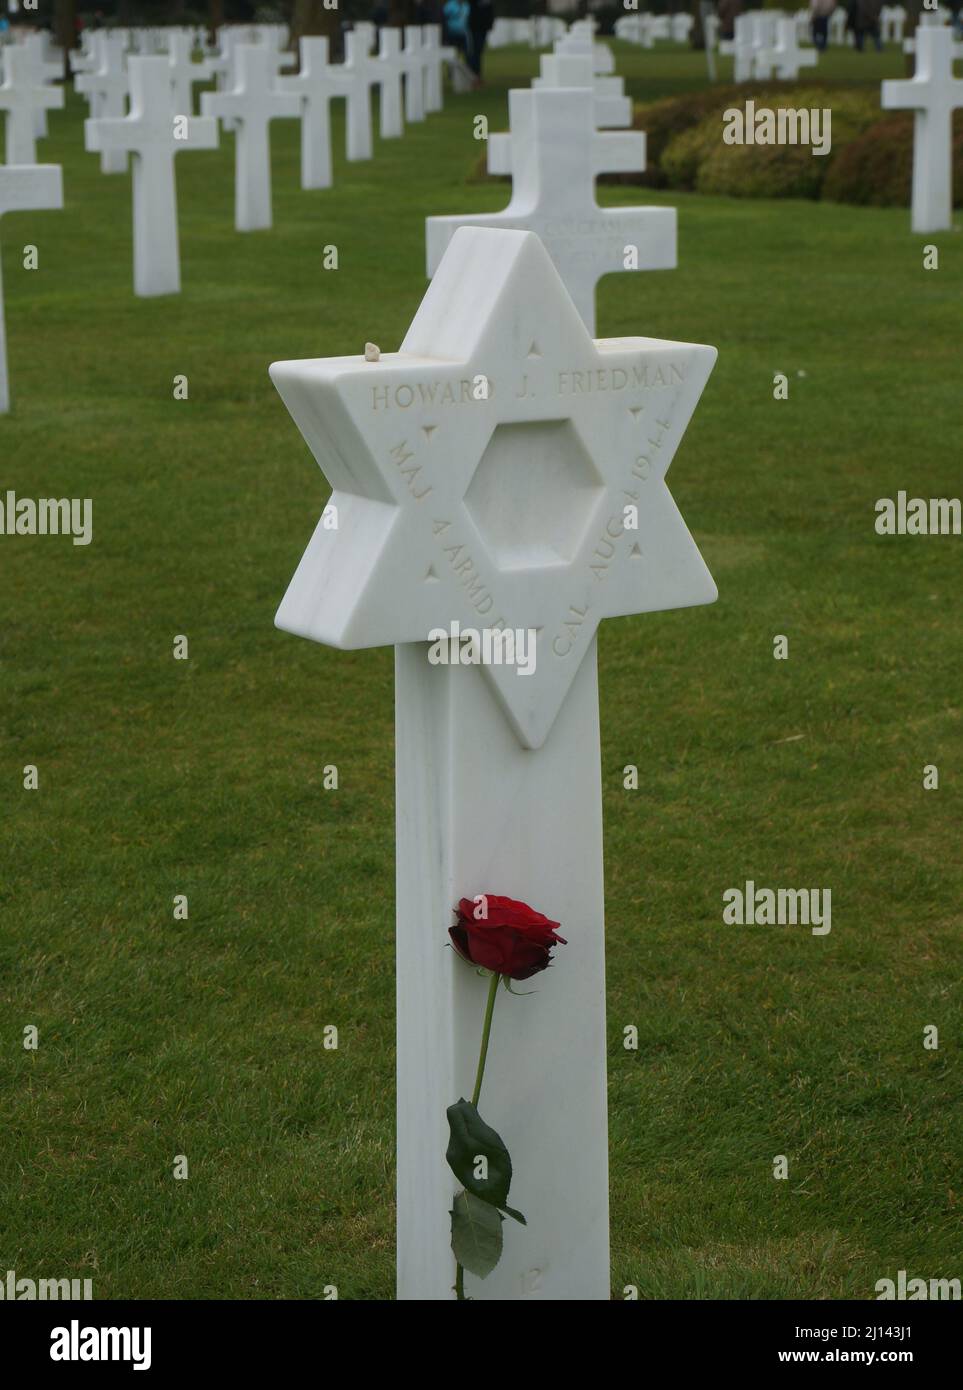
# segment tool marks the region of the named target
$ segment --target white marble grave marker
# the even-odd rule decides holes
[[[776,77],[782,80],[796,80],[802,68],[817,66],[817,51],[813,48],[804,48],[799,45],[796,22],[792,19],[778,19],[775,26],[775,41],[771,54]]]
[[[424,24],[423,29],[423,55],[425,67],[425,109],[427,113],[434,113],[443,110],[443,66],[455,57],[455,49],[442,45],[442,26],[437,24]]]
[[[535,231],[545,244],[590,333],[595,332],[595,287],[600,276],[629,269],[648,270],[676,267],[676,210],[671,208],[600,208],[595,200],[594,181],[598,172],[629,172],[645,167],[645,140],[641,132],[599,132],[594,128],[593,92],[589,89],[552,89],[510,90],[512,200],[502,213],[427,218],[427,270],[433,275],[455,230],[464,224]]]
[[[97,118],[120,119],[126,114],[129,85],[124,38],[111,32],[102,31],[97,34],[98,65],[94,71],[79,74],[74,81],[75,89],[87,97],[91,116]],[[101,171],[106,174],[123,173],[127,170],[128,157],[126,150],[109,148],[101,152]]]
[[[396,27],[386,27],[380,30],[378,56],[376,60],[380,70],[379,133],[382,138],[398,138],[404,135],[404,122],[402,100],[402,90],[405,62],[401,46],[402,32]]]
[[[405,77],[405,119],[412,124],[424,120],[426,115],[425,98],[425,54],[423,49],[422,34],[419,26],[405,26],[404,31],[404,44],[402,53]]]
[[[581,87],[593,90],[593,121],[598,128],[632,126],[632,104],[629,98],[621,95],[622,79],[593,75],[590,55],[566,55],[550,54],[541,57],[541,76],[532,80],[532,89]],[[641,172],[646,166],[646,137],[644,132],[633,133],[629,141],[614,145],[610,142],[593,141],[594,175],[611,172]],[[487,146],[487,168],[490,175],[511,175],[513,139],[511,132],[496,132],[489,135]]]
[[[298,118],[301,114],[301,98],[293,92],[273,89],[274,74],[267,45],[260,43],[238,45],[235,55],[236,75],[234,88],[227,92],[207,92],[202,94],[201,103],[205,117],[226,117],[235,121],[235,228],[240,232],[269,229],[273,223],[271,172],[270,123],[274,118]]]
[[[952,112],[963,106],[963,80],[953,77],[953,37],[949,27],[920,27],[916,31],[916,69],[913,79],[883,81],[880,105],[887,110],[910,109],[915,111],[911,225],[914,232],[923,233],[952,228]]]
[[[779,17],[770,11],[752,11],[748,15],[752,37],[752,73],[756,80],[768,80],[772,77],[775,58],[774,53],[776,42],[776,27]]]
[[[592,59],[593,73],[605,75],[614,73],[615,67],[614,55],[608,45],[593,41],[591,31],[577,31],[573,30],[554,43],[554,51],[558,54],[579,54],[588,56]]]
[[[370,55],[371,37],[366,27],[356,27],[344,36],[344,61],[340,68],[345,81],[344,92],[346,100],[346,158],[350,161],[360,161],[373,158],[373,143],[370,89],[382,81],[382,70],[377,67],[378,61]]]
[[[121,119],[88,119],[85,123],[85,139],[87,152],[100,153],[111,148],[133,154],[133,215],[134,285],[136,295],[147,297],[180,293],[180,260],[174,156],[185,150],[217,148],[218,137],[216,121],[199,117],[186,118],[174,112],[168,62],[165,56],[131,57],[128,61],[130,88],[130,113]]]
[[[192,115],[194,111],[194,84],[209,80],[216,70],[210,59],[194,60],[195,41],[192,33],[175,33],[170,36],[168,56],[175,114]]]
[[[296,95],[301,103],[301,185],[303,190],[329,188],[333,181],[331,144],[330,99],[343,93],[343,80],[339,77],[340,67],[329,65],[329,40],[325,37],[305,37],[300,40],[300,71],[298,75],[278,78],[278,91]]]
[[[532,82],[532,87],[591,87],[595,96],[595,124],[601,128],[626,128],[632,125],[632,100],[624,94],[624,81],[620,78],[593,74],[591,55],[565,54],[544,54],[540,59],[541,73]]]
[[[61,88],[48,85],[36,74],[36,55],[21,45],[9,45],[3,51],[3,81],[0,85],[0,111],[5,111],[5,156],[7,165],[36,165],[37,114],[52,109],[61,109],[64,105],[64,94]]]
[[[568,943],[524,998],[499,1001],[485,1081],[484,1114],[511,1150],[514,1173],[511,1196],[529,1224],[505,1230],[503,1259],[486,1281],[467,1276],[467,1295],[481,1300],[608,1300],[609,1286],[603,877],[596,631],[602,618],[712,602],[717,590],[663,480],[717,357],[712,347],[642,338],[592,342],[537,236],[469,227],[457,232],[398,353],[274,364],[270,375],[333,490],[339,528],[318,525],[276,616],[281,629],[340,648],[396,647],[398,1296],[407,1300],[449,1300],[454,1280],[448,1214],[458,1186],[446,1163],[446,1107],[471,1090],[487,985],[446,947],[455,902],[485,892],[514,896],[559,921]],[[427,635],[456,621],[465,629],[499,625],[538,631],[536,670],[526,678],[513,667],[431,665]],[[623,527],[626,502],[639,505],[639,531]],[[483,399],[470,390],[478,378],[491,384]]]
[[[0,217],[9,212],[59,209],[63,207],[62,169],[56,165],[33,166],[0,166]],[[10,410],[10,395],[2,275],[0,273],[0,414]]]
[[[752,77],[754,58],[754,35],[751,16],[747,14],[740,14],[734,18],[734,35],[732,39],[723,39],[719,45],[719,51],[724,56],[728,55],[733,57],[733,81],[738,82],[748,81]]]
[[[48,52],[48,34],[44,31],[25,35],[19,47],[29,55],[33,78],[37,86],[49,87],[63,80],[64,68],[62,52],[58,50],[59,57]],[[34,114],[35,133],[39,139],[48,135],[48,107],[42,105]]]

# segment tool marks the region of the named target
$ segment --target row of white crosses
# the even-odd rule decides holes
[[[442,106],[442,67],[451,53],[441,45],[438,25],[405,29],[403,49],[398,30],[382,30],[378,56],[370,55],[374,26],[359,25],[347,35],[345,63],[329,64],[327,39],[304,39],[301,46],[301,70],[297,76],[285,76],[282,69],[295,60],[278,47],[280,35],[273,26],[249,43],[235,42],[235,30],[226,31],[216,58],[195,63],[191,34],[169,35],[167,54],[125,57],[126,37],[105,35],[83,58],[87,70],[75,79],[91,100],[92,115],[86,124],[87,150],[100,153],[105,172],[122,170],[133,153],[134,293],[147,297],[180,292],[180,271],[174,156],[183,150],[216,148],[218,119],[235,130],[235,226],[243,233],[272,227],[270,123],[279,117],[302,120],[302,186],[307,189],[330,187],[332,178],[329,102],[336,97],[346,100],[347,159],[362,160],[373,156],[370,89],[381,88],[381,133],[386,139],[403,135],[404,120],[419,121]],[[202,117],[193,115],[193,85],[215,74],[225,89],[202,94]],[[129,82],[131,110],[124,114],[124,98]]]
[[[922,25],[916,31],[915,73],[912,79],[883,81],[880,105],[887,110],[913,110],[915,114],[911,214],[911,227],[914,232],[927,233],[950,229],[952,225],[952,131],[953,110],[963,107],[963,80],[953,76],[953,60],[959,55],[950,27]]]
[[[720,53],[733,57],[733,81],[740,82],[753,80],[768,80],[774,76],[782,80],[795,80],[803,67],[815,67],[818,56],[815,49],[800,47],[796,22],[775,11],[750,11],[735,17],[733,39],[720,42]]]
[[[653,48],[656,40],[688,43],[695,21],[693,15],[686,12],[678,12],[671,15],[657,15],[643,11],[621,15],[614,23],[614,33],[619,39],[646,48]]]

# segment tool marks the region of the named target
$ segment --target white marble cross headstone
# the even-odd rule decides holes
[[[130,113],[121,119],[89,119],[84,123],[87,152],[100,153],[108,148],[133,153],[133,229],[135,294],[145,297],[179,293],[181,281],[174,156],[185,150],[217,148],[218,138],[216,120],[187,116],[174,112],[167,57],[131,57],[128,61],[130,88]]]
[[[74,81],[75,89],[87,97],[91,116],[97,118],[121,119],[126,113],[129,84],[124,38],[107,31],[100,31],[97,36],[98,66],[94,71],[79,74]],[[101,171],[106,174],[126,172],[128,160],[126,150],[109,148],[101,152]]]
[[[176,33],[170,37],[168,55],[175,113],[190,116],[194,110],[194,84],[209,80],[214,74],[215,69],[209,59],[194,60],[195,41],[192,33]]]
[[[529,1223],[504,1232],[503,1260],[484,1282],[468,1276],[467,1293],[478,1300],[605,1300],[609,1298],[604,919],[596,631],[602,618],[712,602],[717,590],[663,480],[716,360],[712,347],[642,338],[592,342],[537,236],[469,227],[457,232],[398,353],[274,364],[270,375],[333,490],[338,529],[319,523],[275,619],[283,630],[341,648],[396,646],[398,1297],[410,1300],[451,1300],[455,1268],[449,1245],[449,1210],[457,1185],[446,1163],[446,1107],[471,1089],[487,985],[446,947],[453,903],[486,892],[515,897],[560,922],[567,943],[550,971],[529,982],[526,997],[498,1003],[482,1109],[511,1150],[514,1172],[511,1197]],[[428,633],[460,627],[536,630],[536,667],[528,677],[508,665],[431,665]],[[638,507],[639,531],[626,527],[626,506]],[[481,378],[491,387],[482,399],[470,389]]]
[[[723,39],[719,45],[719,51],[724,56],[729,55],[733,57],[733,82],[746,82],[752,77],[754,57],[754,38],[751,15],[741,14],[734,18],[734,35],[732,39]]]
[[[273,222],[271,170],[270,123],[274,118],[298,118],[301,114],[301,98],[293,92],[277,90],[273,85],[274,74],[267,45],[259,43],[239,45],[236,50],[236,75],[234,88],[227,92],[204,92],[200,103],[205,117],[227,117],[235,121],[235,227],[238,232],[269,229]]]
[[[379,69],[378,60],[370,55],[371,38],[367,29],[356,27],[344,36],[344,61],[340,69],[345,80],[346,116],[346,157],[350,162],[371,159],[373,155],[373,144],[370,89],[381,82],[383,69]]]
[[[591,56],[594,74],[606,75],[614,73],[615,67],[614,55],[608,45],[594,41],[590,32],[578,32],[572,31],[554,43],[554,51],[558,54],[578,54]]]
[[[425,109],[428,114],[443,110],[443,70],[445,63],[450,61],[455,57],[454,49],[442,45],[442,26],[437,24],[424,24],[423,29],[423,54],[425,66]]]
[[[61,81],[64,74],[62,54],[59,58],[48,53],[48,35],[45,30],[25,35],[19,47],[29,54],[33,78],[38,86],[51,86]],[[39,139],[48,135],[48,107],[42,106],[34,114],[35,132]]]
[[[952,228],[952,112],[963,106],[963,80],[953,77],[953,37],[949,27],[921,27],[917,29],[916,69],[913,79],[883,81],[880,105],[887,110],[910,109],[915,111],[911,225],[914,232],[923,233]]]
[[[61,167],[53,165],[11,166],[0,166],[0,217],[10,212],[58,209],[63,208],[63,188]],[[10,396],[2,276],[0,274],[0,414],[10,410]]]
[[[411,123],[416,123],[425,119],[425,80],[426,62],[420,26],[406,26],[404,30],[404,45],[402,54],[404,63],[405,83],[405,119]]]
[[[791,19],[781,19],[776,22],[775,31],[775,43],[772,49],[772,57],[776,77],[783,80],[794,80],[798,78],[800,69],[807,67],[816,67],[818,54],[814,48],[804,48],[799,45],[796,23]]]
[[[777,17],[770,11],[751,11],[747,16],[750,26],[752,51],[751,62],[752,75],[758,80],[767,80],[771,78],[774,64],[774,50],[776,42],[776,31]]]
[[[632,101],[624,93],[624,84],[622,78],[594,75],[591,55],[565,54],[544,54],[540,61],[540,75],[532,81],[532,87],[591,87],[594,93],[595,124],[601,128],[624,128],[632,125]]]
[[[591,57],[587,55],[562,55],[552,54],[541,57],[541,76],[532,80],[534,90],[579,87],[592,89],[594,122],[597,128],[630,126],[632,121],[632,105],[630,99],[619,94],[622,84],[622,79],[593,75]],[[633,132],[629,140],[619,142],[593,141],[594,174],[644,171],[646,164],[646,137],[644,132]],[[490,175],[511,175],[513,139],[511,132],[496,132],[489,136],[487,144],[487,168]]]
[[[889,6],[889,13],[883,21],[883,28],[882,37],[884,42],[891,41],[898,44],[902,42],[907,15],[906,9],[901,5]]]
[[[381,139],[398,138],[404,135],[404,124],[402,100],[402,87],[405,62],[401,47],[402,32],[396,27],[386,27],[381,28],[379,39],[379,49],[376,61],[381,72],[379,108],[379,128]]]
[[[849,27],[847,9],[840,5],[831,14],[829,18],[829,42],[835,46],[842,46],[846,43]],[[850,43],[853,35],[849,34]]]
[[[329,40],[325,37],[305,37],[300,40],[300,73],[296,76],[278,78],[278,91],[297,95],[301,104],[301,185],[304,190],[329,188],[333,181],[330,118],[330,102],[333,97],[343,94],[344,86],[339,65],[329,65]]]
[[[595,129],[592,90],[570,89],[510,90],[512,200],[503,212],[463,216],[431,217],[426,220],[428,276],[433,275],[454,232],[462,225],[497,227],[534,231],[541,237],[590,333],[595,332],[595,289],[598,279],[609,272],[674,268],[677,263],[675,208],[600,208],[595,199],[594,182],[598,172],[632,171],[645,167],[645,140],[641,132],[600,132]]]
[[[20,45],[12,45],[5,48],[3,58],[4,79],[0,86],[0,111],[6,112],[5,147],[7,165],[36,165],[36,113],[51,109],[61,109],[64,105],[64,91],[60,88],[47,85],[36,75],[35,56]]]
[[[84,29],[80,36],[80,48],[68,53],[68,63],[71,74],[93,73],[99,65],[100,57],[98,49],[99,40],[104,31],[100,30]]]

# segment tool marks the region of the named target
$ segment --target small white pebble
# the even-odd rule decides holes
[[[365,345],[364,356],[366,362],[379,362],[381,354],[379,347],[375,344],[368,342]]]

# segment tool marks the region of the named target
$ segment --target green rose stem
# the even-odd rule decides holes
[[[501,976],[493,971],[491,978],[485,1015],[479,1056],[471,1105],[477,1107],[483,1082],[491,1031],[492,1020],[497,991]],[[464,1283],[464,1268],[456,1261],[456,1300],[465,1302]]]

